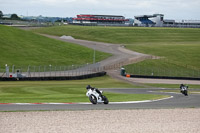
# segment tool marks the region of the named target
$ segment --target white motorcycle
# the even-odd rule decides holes
[[[94,89],[88,89],[86,93],[86,96],[88,96],[91,103],[94,104],[101,103],[108,104],[109,102],[106,96],[102,95],[100,96],[100,94],[96,92],[96,91],[95,87]],[[103,92],[104,91],[100,91],[101,93],[102,94]]]

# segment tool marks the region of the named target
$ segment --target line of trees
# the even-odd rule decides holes
[[[3,16],[3,13],[4,12],[0,11],[0,18],[4,17]]]
[[[20,19],[17,14],[12,14],[10,19],[13,20],[20,20]]]
[[[16,20],[20,20],[20,19],[17,14],[11,14],[11,17],[6,19]],[[0,11],[0,19],[4,19],[3,16],[4,16],[2,11]]]

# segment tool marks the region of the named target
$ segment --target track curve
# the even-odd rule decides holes
[[[142,109],[171,108],[199,108],[200,106],[200,98],[199,94],[189,94],[189,96],[185,96],[179,93],[171,93],[157,92],[162,90],[164,89],[103,89],[104,91],[120,93],[139,94],[156,94],[173,96],[173,98],[149,102],[131,103],[122,103],[114,104],[112,103],[107,105],[101,104],[94,105],[92,104],[57,104],[59,105],[53,104],[45,104],[37,105],[39,104],[33,105],[10,105],[8,104],[4,105],[0,105],[0,111],[18,111],[47,110],[103,110],[128,109]]]
[[[120,93],[139,94],[137,93],[144,94],[155,94],[168,95],[173,96],[173,98],[162,100],[149,102],[137,103],[128,103],[110,104],[106,105],[102,104],[95,105],[89,104],[57,104],[59,105],[51,104],[46,104],[24,105],[0,104],[0,111],[19,111],[24,110],[22,111],[35,110],[99,110],[110,109],[108,110],[117,109],[144,109],[165,108],[199,108],[200,106],[200,96],[197,94],[191,94],[188,96],[183,96],[182,94],[170,93],[166,93],[156,92],[160,90],[161,89],[136,89],[132,88],[134,89],[104,89],[104,91],[116,92]],[[59,40],[67,42],[75,43],[81,45],[91,48],[95,48],[97,50],[110,53],[114,55],[113,56],[101,62],[102,65],[114,64],[118,63],[122,61],[126,61],[129,63],[136,61],[133,59],[136,59],[142,57],[151,57],[151,55],[147,55],[131,51],[121,47],[120,45],[115,44],[102,43],[90,41],[80,40],[76,39],[72,40],[68,39],[62,39],[56,36],[44,35],[45,36]],[[122,79],[122,78],[117,71],[111,72],[113,71],[108,71],[108,73],[111,77],[128,82],[131,83],[129,82],[136,84],[136,82],[134,81],[129,81],[126,79]]]

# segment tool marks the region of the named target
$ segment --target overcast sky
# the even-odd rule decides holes
[[[0,0],[0,10],[5,14],[11,13],[15,13],[19,15],[37,16],[39,15],[56,17],[54,16],[63,17],[76,17],[77,14],[95,14],[116,15],[122,15],[128,18],[133,18],[137,15],[149,15],[157,13],[164,14],[164,19],[174,19],[178,20],[185,19],[200,20],[200,0]]]

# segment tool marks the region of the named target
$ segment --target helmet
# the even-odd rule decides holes
[[[89,85],[87,85],[86,89],[90,89],[92,87]]]

